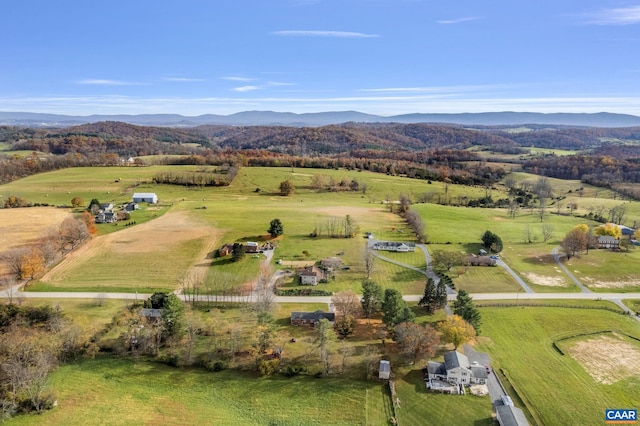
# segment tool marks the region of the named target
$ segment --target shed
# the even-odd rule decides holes
[[[155,204],[158,202],[158,198],[156,194],[154,193],[134,193],[133,196],[133,203],[138,203],[145,202],[153,204]]]
[[[326,319],[333,325],[335,318],[335,313],[326,313],[319,310],[314,312],[292,312],[290,316],[291,325],[308,325],[314,327],[322,319]]]
[[[391,369],[390,365],[390,361],[386,360],[381,360],[379,366],[379,378],[382,379],[388,380],[390,377]]]
[[[249,241],[250,242],[246,242],[244,246],[244,249],[246,253],[258,253],[259,251],[259,246],[257,242],[253,242]]]

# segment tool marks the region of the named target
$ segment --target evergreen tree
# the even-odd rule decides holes
[[[479,310],[474,305],[472,297],[464,290],[460,290],[454,303],[454,314],[459,316],[473,326],[473,327],[477,334],[480,334],[481,316]]]
[[[239,243],[235,243],[233,244],[232,255],[232,259],[235,263],[243,258],[245,254],[243,245]]]
[[[275,238],[283,234],[284,231],[282,222],[278,218],[274,219],[270,222],[270,226],[268,230],[269,233],[272,238]]]
[[[433,314],[437,307],[437,288],[432,278],[428,278],[425,285],[424,292],[423,296],[418,303],[418,305],[424,308],[429,314]]]
[[[366,280],[362,282],[362,294],[361,305],[366,318],[370,318],[380,312],[383,299],[383,294],[382,287],[376,283],[370,280]]]
[[[441,309],[445,307],[447,305],[448,301],[447,296],[446,285],[444,281],[442,280],[441,279],[436,288],[436,303],[437,309]]]

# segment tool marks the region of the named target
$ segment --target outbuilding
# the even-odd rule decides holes
[[[139,203],[144,202],[153,204],[157,204],[158,202],[158,198],[156,194],[154,193],[134,193],[133,196],[133,203]]]

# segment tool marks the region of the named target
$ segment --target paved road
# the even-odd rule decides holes
[[[519,275],[508,266],[505,262],[500,259],[496,259],[496,264],[506,270],[520,285],[524,290],[527,293],[533,293],[533,291],[522,279]]]
[[[566,267],[560,260],[560,256],[558,253],[558,247],[555,247],[552,251],[553,256],[555,261],[565,274],[570,277],[575,284],[580,288],[582,293],[591,293],[592,291],[582,284]]]
[[[499,381],[492,369],[490,369],[490,372],[487,377],[487,385],[490,397],[494,406],[503,404],[501,397],[506,394],[506,392]],[[476,351],[473,347],[467,344],[463,344],[464,354],[468,357],[470,363],[476,362],[480,365],[485,366],[491,366],[491,360],[488,354]]]

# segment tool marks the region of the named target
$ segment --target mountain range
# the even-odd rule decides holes
[[[544,113],[522,112],[499,112],[444,114],[427,114],[419,113],[389,116],[381,116],[352,111],[345,111],[295,114],[290,112],[256,111],[247,111],[228,115],[207,114],[198,116],[185,116],[177,114],[104,115],[77,116],[41,113],[17,112],[0,112],[0,125],[39,127],[62,127],[107,121],[115,121],[138,125],[151,126],[189,127],[204,125],[263,126],[284,126],[311,127],[350,122],[371,123],[438,123],[485,126],[509,126],[529,124],[542,125],[591,127],[625,127],[640,126],[640,117],[626,114],[606,113]]]

